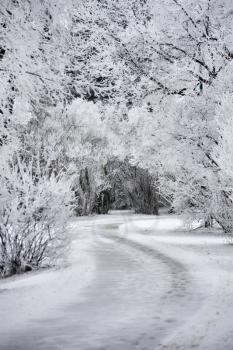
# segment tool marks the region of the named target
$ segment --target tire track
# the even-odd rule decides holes
[[[185,292],[188,288],[190,284],[190,277],[187,268],[183,264],[176,260],[160,252],[160,251],[129,239],[117,236],[111,236],[111,239],[115,240],[116,242],[127,246],[140,251],[148,255],[155,260],[158,260],[169,267],[170,273],[172,277],[171,287],[173,290],[182,291],[182,295],[179,296],[177,293],[177,297],[182,297]]]

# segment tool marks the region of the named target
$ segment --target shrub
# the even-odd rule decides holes
[[[70,187],[64,175],[60,175],[52,173],[48,176],[46,172],[33,166],[33,162],[28,163],[17,158],[17,161],[11,162],[6,162],[1,164],[0,179],[0,272],[2,276],[5,276],[33,269],[43,265],[49,265],[60,255],[66,245],[65,230],[67,219],[70,214],[72,200],[71,195]]]

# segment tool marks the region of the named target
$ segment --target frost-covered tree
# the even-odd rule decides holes
[[[197,3],[191,0],[136,1],[132,0],[126,1],[117,0],[111,1],[90,1],[81,2],[77,18],[78,28],[76,35],[80,40],[85,42],[84,56],[79,57],[83,65],[83,71],[87,72],[85,76],[91,99],[118,103],[122,107],[124,105],[126,109],[158,94],[167,95],[181,95],[201,92],[204,85],[209,86],[219,73],[232,58],[232,6],[231,1],[201,0]],[[85,17],[85,38],[80,28],[84,21]]]
[[[200,96],[195,98],[185,97],[171,109],[174,120],[173,127],[168,129],[171,136],[169,143],[167,155],[162,166],[164,175],[167,168],[169,176],[164,183],[169,195],[173,198],[173,205],[175,209],[181,212],[185,212],[198,219],[204,219],[206,224],[213,218],[221,225],[225,232],[232,232],[232,202],[230,168],[231,168],[231,140],[232,136],[231,119],[231,102],[232,64],[229,64],[219,75],[211,86]],[[169,160],[172,154],[172,160],[169,167]]]
[[[130,206],[148,213],[157,211],[157,200],[170,205],[176,210],[208,221],[214,217],[227,232],[232,230],[232,218],[231,159],[229,155],[231,147],[231,86],[233,50],[232,27],[232,4],[230,0],[165,0],[159,1],[145,0],[77,1],[73,0],[9,1],[3,0],[0,5],[1,42],[0,47],[0,114],[1,182],[0,197],[2,210],[1,215],[2,253],[1,268],[3,274],[39,264],[44,259],[29,258],[28,252],[37,239],[29,231],[34,224],[38,229],[36,235],[47,253],[53,244],[48,239],[49,235],[43,225],[57,233],[55,219],[59,210],[75,208],[77,214],[104,213],[110,208],[113,193],[121,191],[120,184]],[[58,201],[55,186],[62,188],[64,182],[70,185],[61,190]],[[113,175],[116,164],[120,164],[116,179]],[[51,241],[59,243],[60,237],[58,232]],[[35,246],[35,252],[40,251],[41,244]]]

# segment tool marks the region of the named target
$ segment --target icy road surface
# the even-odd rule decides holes
[[[110,215],[77,219],[70,224],[70,236],[72,247],[66,266],[60,269],[28,274],[7,279],[0,282],[0,350],[153,350],[197,349],[220,350],[233,350],[233,248],[230,241],[216,233],[194,231],[187,233],[180,218],[168,216],[159,217],[136,215],[126,212],[114,212]]]

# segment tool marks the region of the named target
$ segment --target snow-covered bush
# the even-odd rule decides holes
[[[53,174],[49,176],[39,168],[35,169],[32,162],[27,163],[18,157],[11,162],[5,162],[1,164],[0,189],[0,272],[3,276],[21,272],[49,264],[62,253],[66,244],[65,227],[70,211],[72,201],[70,187],[68,181],[64,177]]]
[[[216,112],[216,120],[219,137],[212,154],[218,167],[216,177],[217,177],[216,186],[217,192],[215,198],[215,217],[226,232],[233,234],[233,158],[232,154],[233,140],[233,109],[232,86],[231,84],[229,89],[228,86],[223,89],[223,94],[221,95],[221,102],[218,106]],[[228,79],[225,80],[227,86],[230,81],[232,85],[233,73],[233,65],[230,72],[228,68]]]
[[[174,210],[178,212],[185,213],[195,219],[203,220],[207,225],[213,218],[219,223],[225,232],[232,234],[233,230],[233,160],[232,156],[233,138],[233,110],[232,93],[233,67],[231,63],[223,70],[215,80],[212,85],[205,89],[200,96],[186,96],[178,99],[172,106],[170,113],[174,123],[169,123],[167,131],[171,136],[167,148],[167,159],[163,156],[163,174],[167,169],[171,175],[171,180],[166,182],[166,188],[169,194],[172,194]]]

